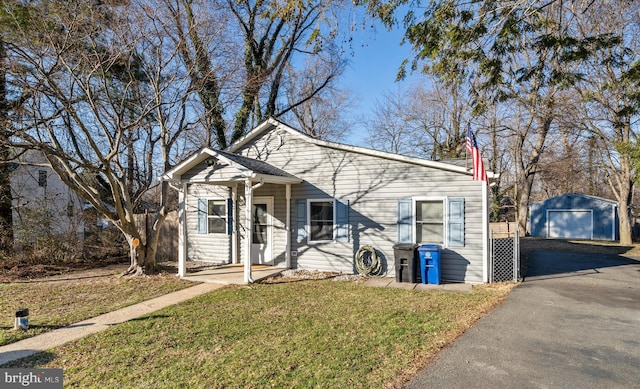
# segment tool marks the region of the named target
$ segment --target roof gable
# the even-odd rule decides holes
[[[544,200],[531,204],[532,205],[542,205],[548,202],[552,202],[560,200],[567,199],[573,197],[577,197],[585,199],[603,202],[612,204],[617,206],[618,202],[617,201],[604,198],[591,195],[582,194],[576,193],[565,193],[560,195],[548,198]]]
[[[167,181],[181,181],[186,174],[192,171],[206,162],[207,176],[206,181],[236,181],[250,178],[264,180],[269,182],[296,183],[302,181],[294,176],[265,162],[229,153],[208,148],[203,148],[163,174],[161,178]]]
[[[435,161],[412,157],[350,145],[322,140],[314,138],[295,129],[277,120],[270,118],[255,128],[228,148],[227,151],[233,153],[245,146],[265,132],[272,131],[276,129],[280,129],[308,143],[331,149],[341,150],[346,152],[362,154],[380,158],[444,170],[471,175],[472,171],[465,166],[457,164]],[[491,172],[487,172],[490,179],[496,176]]]

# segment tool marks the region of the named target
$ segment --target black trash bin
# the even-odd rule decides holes
[[[417,283],[416,277],[417,273],[417,250],[418,245],[412,244],[400,243],[393,246],[394,250],[396,282],[400,282]]]

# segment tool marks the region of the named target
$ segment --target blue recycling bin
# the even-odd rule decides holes
[[[424,244],[418,247],[418,254],[419,254],[421,278],[423,284],[440,284],[441,262],[441,249],[439,245],[431,244]]]

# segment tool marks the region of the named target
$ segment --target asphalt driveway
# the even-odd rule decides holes
[[[624,256],[537,250],[531,256],[526,280],[513,290],[504,303],[472,327],[451,346],[441,352],[435,360],[413,380],[405,388],[640,388],[640,261]]]

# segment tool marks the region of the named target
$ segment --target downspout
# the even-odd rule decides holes
[[[255,190],[264,184],[263,179],[257,184],[252,186],[250,178],[245,179],[245,247],[244,270],[244,283],[253,283],[254,281],[251,275],[251,256],[253,224],[252,221],[253,191]]]
[[[290,205],[291,199],[291,184],[286,184],[286,223],[285,227],[286,239],[285,262],[285,267],[290,270],[291,267],[291,203]]]

